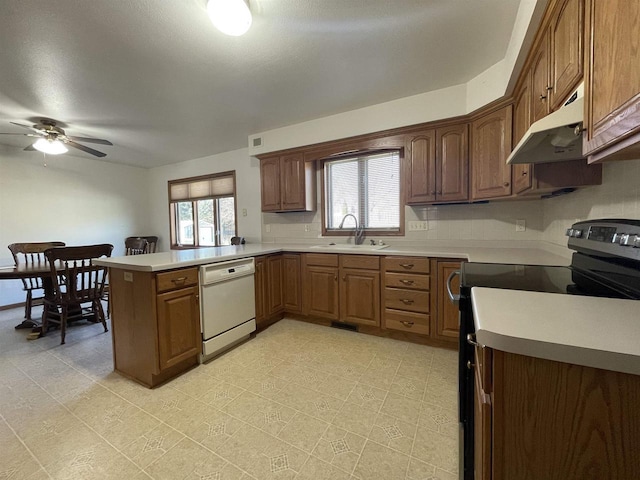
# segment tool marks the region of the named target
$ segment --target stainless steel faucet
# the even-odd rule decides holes
[[[364,232],[362,226],[359,226],[357,218],[352,214],[346,214],[342,219],[338,228],[341,229],[343,228],[343,225],[347,217],[351,217],[355,220],[354,239],[354,244],[358,245],[362,244],[364,240]]]

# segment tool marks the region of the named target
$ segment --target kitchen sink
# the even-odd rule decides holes
[[[369,245],[361,244],[363,245],[345,244],[324,244],[320,245],[316,245],[309,247],[314,249],[335,250],[344,250],[375,251],[384,249],[389,247],[389,245]]]

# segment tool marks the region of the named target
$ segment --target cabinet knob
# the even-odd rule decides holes
[[[401,321],[402,324],[407,327],[410,328],[414,325],[414,322],[412,321]]]
[[[442,195],[442,191],[438,191],[437,193],[438,195]]]
[[[467,361],[466,365],[467,369],[472,370],[475,366],[475,364],[470,361]]]
[[[553,86],[548,86],[547,85],[546,90],[549,91],[553,90]]]
[[[346,276],[343,276],[342,279],[344,281],[346,281]]]
[[[528,174],[528,172],[527,171],[523,171],[522,174],[522,176],[527,176]]]
[[[338,277],[336,273],[334,276],[334,281],[337,281],[338,279]]]
[[[540,100],[542,101],[546,99],[547,97],[546,95],[542,95],[542,93],[539,97]]]
[[[508,182],[504,182],[503,185],[505,187],[509,187],[510,183]]]

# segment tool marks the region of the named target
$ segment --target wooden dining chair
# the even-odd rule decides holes
[[[104,332],[108,331],[105,314],[101,302],[108,273],[108,268],[94,264],[92,260],[103,257],[110,257],[114,246],[110,244],[101,244],[97,245],[68,247],[59,247],[46,250],[44,254],[50,265],[53,282],[54,299],[44,299],[44,307],[42,331],[42,336],[46,335],[51,324],[59,325],[61,332],[61,344],[65,343],[66,330],[67,324],[70,320],[86,319],[95,322],[100,321],[104,328]]]
[[[156,253],[157,246],[158,240],[158,236],[132,236],[125,239],[125,246],[128,241],[135,239],[143,239],[147,241],[147,245],[146,249],[144,253]]]
[[[148,247],[148,241],[143,237],[128,237],[125,241],[125,255],[136,255],[148,253],[147,251]]]
[[[8,247],[12,254],[15,264],[44,264],[48,261],[43,253],[49,248],[66,246],[64,242],[57,242],[17,243],[10,244]],[[32,307],[44,297],[33,297],[33,291],[43,289],[42,278],[40,277],[22,278],[23,286],[23,290],[26,291],[25,312],[25,319],[31,320]]]

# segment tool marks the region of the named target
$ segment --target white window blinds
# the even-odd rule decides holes
[[[172,202],[205,199],[217,198],[233,196],[235,192],[234,177],[233,172],[228,172],[228,174],[217,175],[209,177],[199,177],[195,178],[169,182],[169,201]]]

